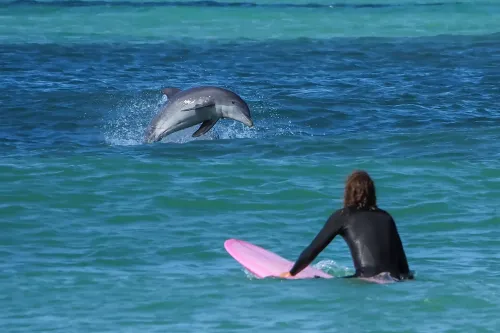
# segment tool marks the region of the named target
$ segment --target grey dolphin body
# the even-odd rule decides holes
[[[220,118],[229,118],[241,122],[249,127],[253,127],[253,123],[248,105],[243,99],[233,92],[229,90],[217,87],[209,86],[203,86],[183,90],[173,87],[169,88],[165,88],[161,91],[168,97],[168,102],[163,106],[161,111],[155,116],[148,127],[145,139],[146,143],[156,142],[170,134],[192,126],[201,123],[199,128],[192,136],[197,137],[207,133],[217,122]]]

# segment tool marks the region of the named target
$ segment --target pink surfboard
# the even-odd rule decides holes
[[[289,271],[292,267],[294,263],[274,253],[255,245],[245,241],[236,239],[229,239],[224,242],[224,246],[227,252],[237,261],[249,271],[259,278],[274,277],[278,277],[281,273]],[[295,276],[287,278],[288,279],[327,278],[332,278],[334,277],[318,269],[308,266]]]

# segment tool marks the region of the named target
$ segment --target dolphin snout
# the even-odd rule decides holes
[[[253,120],[251,118],[247,117],[245,117],[247,118],[243,120],[243,122],[246,126],[251,127],[255,126],[254,125]]]
[[[243,116],[242,122],[247,126],[249,127],[253,127],[254,125],[254,123],[252,119],[250,109],[247,103],[243,101],[243,107],[241,111],[241,112]]]
[[[244,101],[235,107],[230,107],[223,110],[223,117],[225,118],[229,118],[240,122],[249,127],[255,126],[250,113],[250,109]]]

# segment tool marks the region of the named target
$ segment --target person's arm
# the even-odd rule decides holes
[[[340,209],[330,216],[322,228],[310,244],[309,246],[304,249],[297,260],[292,268],[289,272],[290,276],[295,276],[297,274],[309,265],[324,249],[334,238],[338,234],[342,228],[344,224],[343,219],[340,214]]]
[[[409,274],[410,272],[409,266],[406,255],[404,249],[404,247],[401,242],[401,255],[399,261],[399,269],[401,273],[405,274]],[[399,235],[398,236],[399,238]]]
[[[400,237],[398,229],[394,220],[393,218],[392,222],[394,226],[394,229],[396,233],[396,237],[398,241],[398,250],[400,254],[399,258],[398,267],[400,273],[403,274],[410,274],[409,266],[402,241]]]

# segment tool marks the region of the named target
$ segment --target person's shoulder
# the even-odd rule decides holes
[[[377,212],[381,214],[385,215],[390,218],[392,219],[392,215],[387,211],[383,209],[382,209],[379,207],[378,207],[374,210]]]
[[[334,216],[340,216],[345,215],[348,211],[348,209],[344,207],[337,209],[334,211],[333,211],[331,215]]]
[[[338,227],[345,224],[347,220],[346,218],[346,214],[343,208],[341,208],[333,211],[328,218],[326,222],[326,224],[332,227]]]
[[[334,220],[341,218],[345,215],[345,210],[344,208],[340,208],[335,210],[330,214],[329,219],[329,220],[336,219]]]
[[[378,207],[374,210],[376,211],[383,214],[391,215],[388,211],[379,207]]]

